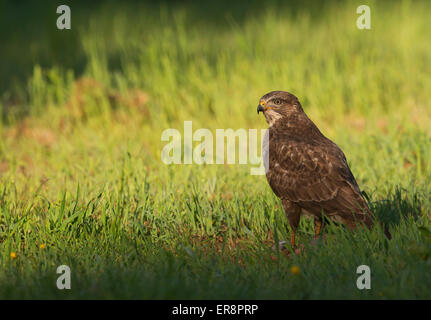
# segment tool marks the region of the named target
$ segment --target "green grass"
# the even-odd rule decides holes
[[[92,8],[72,7],[72,32],[63,38],[50,24],[5,40],[11,51],[1,53],[1,66],[12,66],[12,59],[24,59],[15,72],[10,68],[4,68],[0,106],[0,298],[98,298],[167,299],[171,298],[352,299],[430,299],[431,271],[431,127],[431,43],[431,5],[427,2],[369,2],[372,12],[372,30],[356,30],[356,3],[330,2],[315,8],[309,3],[234,5],[230,12],[214,4],[203,10],[195,1],[171,6],[108,2]],[[302,220],[297,241],[305,245],[305,253],[287,258],[270,248],[276,241],[289,238],[288,224],[278,199],[273,195],[264,176],[251,176],[247,165],[164,165],[159,156],[163,147],[161,132],[168,127],[182,130],[184,120],[193,120],[193,128],[266,128],[264,117],[255,115],[259,97],[278,88],[297,94],[304,108],[323,132],[343,149],[361,188],[367,193],[373,211],[389,225],[394,239],[387,241],[379,230],[351,233],[342,227],[326,225],[327,238],[312,245],[312,221]],[[61,291],[56,288],[56,268],[63,263],[72,268],[72,290]],[[373,289],[360,291],[356,287],[356,268],[363,263],[371,267]],[[26,42],[34,50],[28,56],[22,48]],[[291,266],[299,266],[300,275],[291,273]]]

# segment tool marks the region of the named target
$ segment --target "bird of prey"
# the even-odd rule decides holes
[[[271,188],[281,202],[292,230],[291,245],[295,249],[295,235],[301,216],[306,215],[311,216],[314,220],[316,239],[320,234],[324,216],[335,222],[344,223],[351,231],[362,225],[372,229],[374,217],[367,204],[349,167],[343,152],[336,144],[324,136],[313,122],[306,115],[297,97],[290,93],[283,91],[273,91],[261,97],[257,110],[258,114],[262,111],[270,128],[266,132],[269,136],[265,137],[263,147],[263,154],[268,158],[264,161],[267,180]],[[386,236],[391,237],[386,230]]]

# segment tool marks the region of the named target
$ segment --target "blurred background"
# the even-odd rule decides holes
[[[255,96],[274,88],[287,89],[297,94],[305,104],[328,109],[328,100],[336,102],[332,110],[325,115],[333,118],[334,111],[351,112],[388,111],[405,104],[405,100],[414,97],[414,103],[420,105],[426,102],[425,89],[429,87],[429,77],[424,76],[429,69],[428,22],[429,12],[427,2],[389,1],[369,2],[372,12],[372,30],[357,30],[356,25],[356,2],[318,1],[210,1],[203,5],[197,1],[95,1],[90,3],[82,1],[64,2],[72,7],[72,30],[60,31],[55,26],[59,1],[46,1],[39,3],[32,1],[3,1],[1,5],[1,25],[2,49],[0,53],[2,108],[3,120],[30,114],[49,105],[62,105],[75,81],[86,77],[104,85],[108,89],[123,91],[130,88],[141,88],[157,100],[161,96],[193,96],[185,108],[174,107],[175,101],[164,101],[159,112],[177,118],[195,110],[198,103],[200,112],[214,111],[216,116],[226,111],[237,112],[238,103],[255,102]],[[223,96],[230,94],[232,99],[236,99],[228,106]]]
[[[287,90],[298,96],[308,114],[328,136],[348,148],[372,135],[386,136],[403,149],[410,137],[393,135],[408,128],[414,142],[425,140],[416,149],[394,157],[410,168],[421,157],[429,155],[428,142],[430,114],[430,52],[429,3],[405,1],[370,1],[372,30],[359,30],[356,26],[358,2],[318,1],[209,1],[204,5],[197,1],[95,1],[90,3],[82,1],[64,2],[72,8],[72,30],[58,30],[56,26],[58,1],[19,1],[3,1],[1,5],[0,34],[2,41],[0,53],[0,108],[3,137],[17,148],[17,142],[26,143],[21,137],[32,137],[32,148],[43,147],[42,153],[57,147],[59,155],[64,152],[60,140],[78,127],[89,128],[89,122],[97,126],[100,133],[118,126],[118,140],[139,142],[148,152],[147,157],[160,162],[160,132],[167,128],[182,129],[184,120],[192,120],[196,128],[264,128],[266,124],[254,111],[258,98],[271,90]],[[372,161],[388,168],[381,160],[368,155],[367,163]],[[424,162],[417,170],[428,170]],[[3,155],[10,147],[4,143]]]

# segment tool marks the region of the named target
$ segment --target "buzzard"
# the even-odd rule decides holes
[[[267,133],[269,137],[264,139],[263,152],[267,180],[272,190],[280,199],[292,231],[291,244],[295,249],[295,235],[301,216],[305,214],[314,218],[315,232],[315,238],[320,235],[324,215],[335,222],[344,223],[351,231],[362,225],[372,229],[374,218],[367,204],[349,167],[343,152],[336,144],[324,136],[317,127],[304,112],[298,98],[290,93],[283,91],[272,91],[261,98],[256,112],[263,112],[269,126]],[[390,234],[385,230],[386,235],[390,238]]]

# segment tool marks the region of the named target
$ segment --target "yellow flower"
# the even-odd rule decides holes
[[[290,272],[294,275],[299,275],[300,273],[300,268],[297,266],[293,266],[290,268]]]
[[[12,260],[16,258],[17,256],[18,255],[14,252],[11,252],[10,255],[10,257]]]
[[[44,244],[40,244],[39,248],[42,249],[43,249],[47,246]]]

